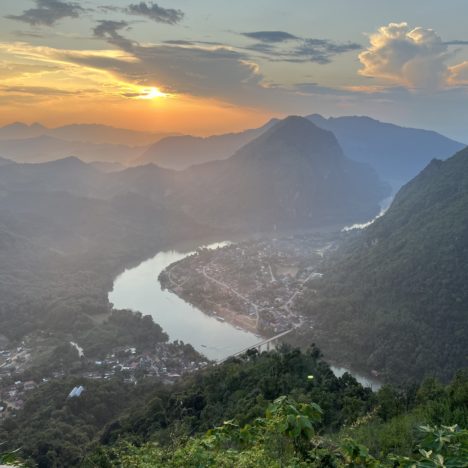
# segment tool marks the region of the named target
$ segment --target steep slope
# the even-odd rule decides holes
[[[176,178],[177,185],[175,194],[171,200],[202,221],[216,225],[242,229],[268,230],[310,226],[332,225],[367,219],[378,211],[378,202],[386,194],[386,190],[370,167],[345,158],[333,134],[318,128],[306,119],[292,116],[278,123],[259,137],[242,148],[229,159],[196,166],[179,173]]]
[[[273,119],[260,128],[247,130],[242,132],[211,136],[206,138],[183,135],[164,138],[150,146],[143,154],[134,161],[134,165],[139,165],[153,163],[165,168],[180,170],[187,168],[193,165],[200,164],[211,161],[225,159],[229,157],[241,147],[261,134],[273,126],[278,120]]]
[[[465,145],[432,131],[402,127],[366,117],[350,116],[326,119],[318,114],[314,114],[306,117],[319,127],[333,132],[347,156],[354,160],[369,163],[374,167],[382,179],[390,182],[395,190],[415,176],[434,158],[445,159],[465,147]]]
[[[316,319],[314,337],[329,356],[350,361],[366,369],[375,369],[397,379],[415,379],[427,374],[436,374],[444,378],[450,378],[458,368],[468,365],[468,290],[467,286],[468,270],[468,148],[445,161],[433,160],[422,173],[401,189],[387,213],[341,250],[326,271],[324,279],[310,285],[310,290],[303,300],[302,308]]]

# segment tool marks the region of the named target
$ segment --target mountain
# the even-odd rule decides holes
[[[340,224],[353,220],[366,220],[378,212],[378,203],[388,192],[369,166],[349,160],[344,155],[336,139],[332,133],[319,128],[304,118],[292,116],[277,123],[267,131],[240,149],[230,159],[202,164],[177,173],[175,193],[167,198],[201,221],[218,226],[255,230],[288,229],[301,226],[314,226]]]
[[[8,159],[0,157],[0,167],[8,164],[13,164],[14,162]]]
[[[381,178],[391,183],[395,190],[414,177],[434,158],[445,159],[464,148],[465,144],[450,139],[436,132],[412,128],[407,128],[379,121],[368,117],[348,116],[327,119],[317,114],[306,116],[312,122],[319,127],[333,132],[348,157],[354,160],[371,164],[376,170]]]
[[[97,160],[107,162],[116,162],[125,163],[141,153],[144,147],[132,147],[114,144],[100,144],[75,141],[76,142],[67,141],[46,135],[36,136],[37,137],[16,139],[12,140],[0,139],[0,155],[18,162],[25,162],[38,163],[62,158],[73,155],[78,157],[84,161],[93,162]]]
[[[92,166],[83,162],[74,156],[41,164],[11,164],[3,166],[0,175],[0,190],[7,192],[58,192],[63,191],[82,196],[96,196],[99,187],[104,187],[106,175]]]
[[[117,172],[125,169],[126,167],[122,164],[114,162],[93,161],[93,162],[88,163],[90,164],[95,168],[101,171],[106,173]]]
[[[74,124],[48,130],[47,134],[67,141],[78,141],[99,144],[108,144],[132,146],[145,146],[153,143],[169,135],[173,135],[173,133],[149,132],[138,131],[113,127],[104,125],[94,124]]]
[[[468,365],[468,290],[466,286],[468,273],[468,148],[445,161],[434,160],[414,179],[400,190],[388,211],[341,250],[325,271],[323,280],[312,283],[303,303],[303,310],[315,317],[314,339],[330,357],[345,360],[349,356],[362,368],[376,370],[396,380],[418,379],[426,375],[435,375],[448,379],[459,369]]]
[[[97,144],[106,144],[132,146],[146,146],[155,142],[162,138],[173,134],[174,133],[148,132],[138,131],[113,127],[105,125],[95,124],[73,124],[55,128],[48,128],[38,123],[29,125],[19,122],[0,127],[0,140],[14,140],[39,137],[40,136],[48,136],[71,142],[83,142]]]
[[[14,139],[31,138],[39,136],[45,134],[48,129],[40,124],[36,123],[29,125],[19,122],[14,122],[16,123],[9,124],[0,128],[0,140],[7,139]]]
[[[347,160],[333,134],[316,126],[306,119],[299,117],[290,117],[277,123],[227,159],[197,165],[181,171],[161,168],[153,164],[107,173],[72,157],[41,164],[17,164],[5,167],[0,174],[0,188],[9,191],[38,191],[55,192],[66,191],[78,196],[106,199],[122,194],[133,193],[191,217],[197,221],[218,228],[237,230],[260,231],[276,229],[292,229],[298,227],[343,225],[367,220],[379,211],[378,203],[388,192],[369,165]]]
[[[165,168],[180,170],[187,168],[193,165],[200,164],[211,161],[225,159],[229,157],[244,145],[258,136],[278,122],[278,119],[272,119],[263,126],[259,128],[246,130],[242,132],[211,136],[204,138],[185,135],[181,136],[175,136],[164,138],[150,146],[141,156],[135,159],[134,165],[144,165],[149,163],[153,163]]]

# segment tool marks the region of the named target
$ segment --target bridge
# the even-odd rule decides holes
[[[218,361],[217,364],[221,364],[230,358],[239,356],[245,353],[250,350],[255,349],[259,352],[265,351],[269,351],[276,348],[277,344],[279,343],[281,338],[287,335],[293,331],[297,327],[292,327],[294,328],[289,329],[270,338],[261,341],[253,345],[243,349],[240,351],[226,357]]]

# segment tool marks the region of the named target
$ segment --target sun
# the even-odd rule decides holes
[[[152,87],[150,88],[146,88],[142,90],[142,95],[138,97],[141,99],[145,99],[149,100],[154,99],[165,97],[168,95],[160,90],[160,89],[156,87]]]

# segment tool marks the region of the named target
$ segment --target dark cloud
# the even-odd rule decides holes
[[[102,5],[97,7],[99,10],[106,13],[111,12],[121,12],[123,9],[120,7],[115,6],[111,5]]]
[[[102,20],[98,21],[98,25],[93,30],[93,32],[96,37],[107,38],[111,38],[122,37],[118,33],[118,31],[129,26],[128,22],[122,21]]]
[[[259,72],[256,64],[249,61],[248,55],[227,47],[213,46],[168,44],[152,45],[142,45],[124,38],[120,35],[119,30],[125,27],[125,24],[102,22],[96,27],[95,34],[99,37],[105,38],[109,43],[116,45],[134,59],[128,60],[118,58],[78,54],[71,51],[64,51],[56,55],[59,59],[95,68],[107,70],[125,81],[142,86],[156,86],[164,92],[186,94],[219,98],[229,101],[251,103],[255,92],[262,88],[260,83],[263,77]],[[130,94],[124,97],[135,97]]]
[[[468,45],[468,40],[453,40],[451,41],[447,41],[443,43],[446,45]]]
[[[93,29],[94,36],[98,38],[106,39],[110,43],[122,49],[131,50],[133,43],[132,41],[126,38],[119,33],[120,30],[129,28],[129,24],[125,21],[103,20],[98,21],[98,25]]]
[[[163,23],[173,25],[178,23],[184,18],[184,14],[181,10],[171,9],[164,8],[155,3],[141,2],[137,4],[130,4],[126,10],[129,14],[136,15],[144,16],[154,21],[159,23]]]
[[[312,62],[320,64],[329,64],[334,56],[348,52],[362,49],[362,46],[356,43],[337,44],[328,40],[320,39],[305,39],[302,43],[293,49],[289,54],[293,56],[292,58],[301,62]]]
[[[258,31],[254,32],[241,33],[243,36],[260,41],[244,48],[249,50],[265,55],[268,60],[275,62],[304,63],[309,62],[320,64],[329,64],[334,56],[351,51],[362,49],[362,46],[356,43],[335,43],[327,39],[309,38],[302,38],[284,31]]]
[[[255,32],[251,32],[241,33],[243,36],[263,42],[272,43],[279,43],[299,39],[299,38],[287,32],[281,31],[257,31]]]
[[[51,26],[61,19],[69,17],[72,18],[77,18],[81,13],[85,11],[77,2],[69,2],[57,0],[35,0],[36,8],[27,9],[20,15],[7,15],[6,18],[27,23],[34,26],[42,25]]]

